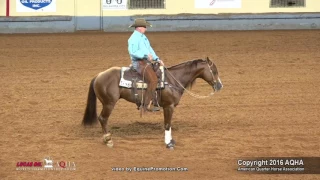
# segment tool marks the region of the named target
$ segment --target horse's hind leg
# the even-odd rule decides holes
[[[111,113],[114,108],[115,104],[105,104],[107,105],[103,105],[103,108],[98,118],[102,128],[103,136],[103,142],[109,147],[113,147],[113,142],[111,137],[111,133],[108,133],[107,126],[108,120]]]

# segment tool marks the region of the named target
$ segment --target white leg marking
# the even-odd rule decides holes
[[[169,130],[165,130],[165,143],[168,144],[169,144],[172,139],[171,130],[171,126]]]

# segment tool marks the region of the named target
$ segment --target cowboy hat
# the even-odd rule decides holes
[[[135,19],[134,23],[128,27],[145,27],[149,26],[152,27],[152,25],[143,18],[139,18]]]

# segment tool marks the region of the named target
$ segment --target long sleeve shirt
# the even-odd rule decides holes
[[[143,59],[148,59],[148,55],[151,54],[153,58],[154,61],[158,61],[159,59],[159,58],[156,54],[151,46],[149,41],[147,37],[143,34],[135,30],[131,36],[128,40],[128,49],[129,53],[132,63],[133,68],[136,69],[138,68],[138,62],[136,61]]]

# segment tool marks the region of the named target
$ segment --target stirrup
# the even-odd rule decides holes
[[[150,112],[153,112],[160,111],[160,107],[152,105],[154,106],[149,109],[148,107],[145,107],[146,110]]]

